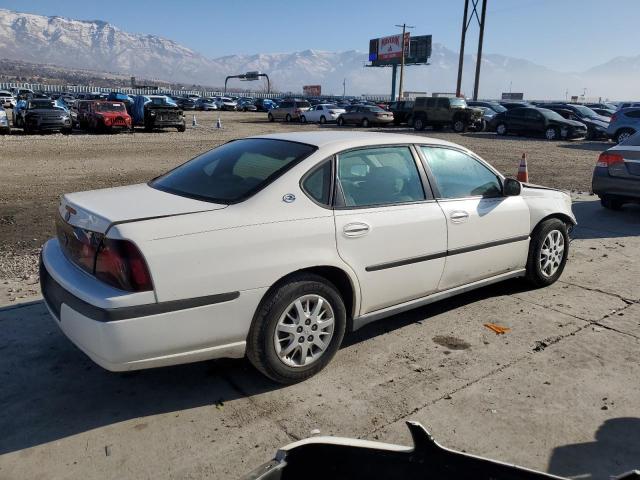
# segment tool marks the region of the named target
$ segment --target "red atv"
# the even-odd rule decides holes
[[[93,101],[87,102],[86,109],[79,121],[81,128],[85,128],[90,131],[101,132],[119,130],[133,131],[133,127],[132,120],[128,112],[124,103],[115,101]]]

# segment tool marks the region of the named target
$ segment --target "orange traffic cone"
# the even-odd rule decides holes
[[[522,156],[519,166],[517,176],[517,180],[521,182],[525,182],[525,183],[529,181],[528,170],[527,164],[526,153],[523,153]]]

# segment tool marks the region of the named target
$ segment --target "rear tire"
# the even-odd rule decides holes
[[[507,127],[505,123],[499,123],[496,127],[496,132],[497,134],[502,136],[507,135],[508,132]]]
[[[301,123],[307,123],[307,121],[306,116],[302,115],[300,118]]]
[[[324,124],[326,123],[326,119],[324,115],[322,117],[321,115],[319,122],[320,124]]]
[[[307,272],[293,276],[281,285],[273,289],[263,301],[255,314],[247,339],[247,357],[257,370],[276,382],[290,384],[302,381],[318,373],[329,363],[340,347],[346,328],[346,311],[343,300],[334,285],[322,277]],[[319,317],[313,315],[318,304],[317,299],[322,301],[320,306],[325,309]],[[329,339],[323,350],[315,342],[320,338]],[[333,317],[333,327],[322,327],[322,323]],[[295,306],[299,300],[303,313]],[[287,348],[293,348],[290,353],[286,354]]]
[[[289,123],[292,121],[292,118],[290,114],[287,114],[285,118],[285,121]]]
[[[423,119],[421,118],[415,118],[413,122],[413,124],[414,130],[419,131],[423,131],[425,128],[425,123]]]
[[[344,126],[345,122],[343,118],[342,117],[338,117],[337,121],[337,125],[341,127]]]
[[[551,218],[540,223],[534,230],[531,236],[526,271],[526,278],[530,284],[537,288],[548,286],[556,282],[563,272],[569,252],[569,239],[567,231],[567,225],[562,221],[556,218]]]
[[[270,113],[268,113],[268,121],[270,122],[274,122],[274,118],[272,114]]]
[[[550,127],[545,130],[545,138],[550,141],[553,141],[559,139],[560,135],[558,130],[554,127]]]
[[[361,126],[364,128],[368,128],[369,126],[369,120],[367,118],[363,118],[361,122]]]
[[[616,211],[621,209],[623,205],[623,201],[613,198],[609,196],[601,196],[600,198],[600,202],[603,207],[607,209]]]

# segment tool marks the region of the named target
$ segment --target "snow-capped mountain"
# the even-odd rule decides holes
[[[366,68],[367,53],[359,51],[332,52],[309,50],[291,53],[236,55],[210,59],[171,40],[152,35],[131,34],[103,21],[83,21],[21,13],[0,9],[0,57],[72,68],[111,72],[144,78],[216,86],[224,85],[225,76],[255,70],[267,72],[277,90],[297,92],[306,84],[321,84],[325,93],[341,94],[344,79],[348,94],[376,93],[389,94],[391,69],[387,68]],[[581,73],[565,73],[554,71],[526,60],[494,54],[485,54],[482,63],[480,96],[485,97],[498,97],[502,91],[523,91],[527,98],[564,98],[566,93],[579,94],[587,87],[587,95],[626,99],[640,97],[640,87],[634,79],[634,72],[640,71],[640,58],[619,58]],[[408,66],[404,90],[434,92],[452,92],[455,88],[458,54],[435,42],[430,66]],[[472,94],[475,57],[466,55],[463,91]],[[249,87],[247,83],[233,83],[233,86]],[[262,84],[254,83],[250,87],[260,89]]]

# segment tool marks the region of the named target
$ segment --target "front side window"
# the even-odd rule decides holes
[[[309,145],[281,140],[263,139],[243,139],[230,142],[203,154],[152,181],[149,186],[174,194],[202,200],[228,204],[243,200],[265,187],[291,167],[314,152],[316,147]]]
[[[497,197],[502,195],[501,183],[498,178],[492,171],[475,159],[459,151],[445,148],[433,147],[420,147],[425,155],[436,182],[440,194],[440,198],[451,199],[480,196],[485,197]]]
[[[425,194],[414,159],[409,147],[383,147],[351,151],[338,155],[338,178],[344,194],[345,206],[352,207],[387,205],[425,200]]]

